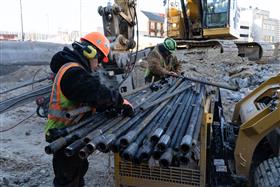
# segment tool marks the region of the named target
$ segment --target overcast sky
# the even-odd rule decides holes
[[[59,30],[66,31],[80,30],[80,6],[81,8],[81,28],[83,32],[88,32],[96,30],[96,27],[102,25],[102,21],[97,11],[98,6],[105,6],[109,0],[22,0],[23,23],[24,31],[27,32],[55,33]],[[0,31],[14,31],[19,32],[21,31],[20,10],[20,0],[0,0],[1,4],[0,9]],[[250,5],[254,7],[259,7],[260,9],[269,10],[271,13],[271,17],[280,19],[279,5],[279,1],[275,0],[238,0],[239,5],[247,7]],[[138,9],[154,12],[164,13],[163,0],[137,0]]]

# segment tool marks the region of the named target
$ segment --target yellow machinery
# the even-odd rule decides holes
[[[154,187],[161,186],[224,186],[280,186],[280,180],[280,129],[280,74],[265,82],[242,100],[236,105],[232,122],[226,123],[223,117],[223,111],[218,90],[204,101],[204,115],[200,133],[200,157],[197,168],[172,167],[165,169],[156,166],[150,169],[147,164],[137,165],[120,160],[119,156],[115,154],[115,186],[150,186]],[[229,40],[237,37],[236,32],[238,25],[238,18],[236,1],[228,0],[208,0],[202,1],[194,0],[182,1],[180,10],[176,4],[170,4],[167,14],[168,30],[168,35],[178,39],[179,48],[192,47],[198,47],[221,46],[221,52],[235,52],[240,56],[246,56],[250,59],[260,61],[272,55],[278,55],[278,51],[273,46],[268,44],[236,42]],[[98,8],[103,18],[104,32],[111,40],[115,55],[121,54],[115,51],[125,51],[134,47],[134,30],[137,19],[134,0],[115,1],[116,4]],[[141,56],[147,53],[136,52]],[[121,63],[117,61],[118,66]]]
[[[209,128],[213,122],[213,118],[215,101],[215,95],[213,94],[207,97],[203,102],[204,106],[204,110],[200,134],[200,160],[198,165],[194,164],[193,166],[179,167],[174,166],[167,168],[162,168],[158,166],[149,167],[148,163],[143,163],[140,165],[136,165],[130,162],[123,161],[118,154],[115,154],[115,158],[114,162],[115,166],[115,173],[114,177],[115,183],[115,187],[123,186],[152,187],[183,187],[202,186],[206,186],[207,174],[206,170],[207,160],[207,132]]]
[[[235,163],[237,173],[244,176],[249,176],[253,164],[256,164],[254,158],[255,154],[260,154],[261,156],[265,156],[264,150],[260,143],[264,138],[273,139],[274,136],[279,136],[280,120],[280,73],[279,75],[270,79],[261,85],[236,105],[233,118],[233,122],[240,125],[234,153]],[[274,144],[271,151],[276,155],[280,153],[280,146],[279,138],[274,139],[276,140],[271,140],[271,144],[275,143]]]
[[[280,74],[270,79],[261,85],[248,95],[236,105],[233,117],[232,123],[226,123],[223,118],[221,101],[219,97],[219,92],[217,89],[215,94],[208,95],[204,102],[204,113],[200,133],[200,158],[197,167],[186,166],[163,168],[156,166],[149,166],[147,162],[137,165],[120,159],[119,155],[115,153],[115,173],[114,178],[116,187],[123,186],[167,187],[220,186],[254,186],[258,187],[273,186],[280,186],[280,180],[280,98]]]
[[[167,18],[167,36],[172,37],[177,39],[179,44],[188,48],[197,47],[220,47],[222,53],[227,53],[230,55],[237,55],[243,57],[248,57],[249,60],[256,61],[259,63],[264,63],[270,60],[277,59],[279,48],[278,44],[254,42],[235,41],[232,39],[238,39],[239,35],[238,30],[240,26],[239,21],[239,11],[236,0],[168,0],[168,7],[166,12]]]
[[[207,47],[219,47],[221,52],[233,56],[237,56],[246,57],[250,60],[260,63],[265,63],[269,60],[273,60],[279,57],[279,43],[276,44],[260,42],[249,42],[235,41],[239,36],[238,30],[240,26],[239,23],[239,11],[236,0],[167,0],[167,6],[166,14],[167,24],[167,36],[177,39],[178,47],[180,48]],[[136,0],[115,0],[115,4],[104,7],[99,7],[98,12],[102,16],[104,33],[111,40],[111,48],[115,51],[126,51],[134,48],[136,43],[134,39],[137,34],[138,37],[137,21]]]

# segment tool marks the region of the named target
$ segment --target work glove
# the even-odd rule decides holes
[[[128,100],[124,99],[123,98],[121,94],[120,94],[118,90],[114,90],[110,92],[112,93],[111,94],[113,106],[112,108],[115,108],[117,112],[125,116],[132,116],[134,114],[134,110],[131,104],[130,104]]]
[[[123,99],[121,95],[118,90],[111,90],[111,102],[113,107],[117,108],[121,108],[121,107],[123,103]]]
[[[102,112],[106,111],[107,116],[109,117],[113,117],[117,115],[120,113],[118,109],[119,108],[122,106],[123,101],[122,97],[117,90],[110,90],[106,88],[102,93],[104,94],[100,94],[100,98],[97,99],[97,108],[98,112]]]

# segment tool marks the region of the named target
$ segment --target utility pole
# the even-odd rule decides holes
[[[20,7],[21,21],[21,34],[22,40],[23,42],[25,37],[24,36],[23,25],[23,21],[22,8],[22,0],[20,0]]]
[[[80,38],[82,35],[82,0],[80,0]]]

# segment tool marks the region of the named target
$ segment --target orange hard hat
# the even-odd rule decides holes
[[[99,49],[104,55],[106,57],[108,56],[110,49],[110,44],[109,40],[105,37],[106,36],[98,32],[91,32],[80,39],[81,41],[85,41],[89,42]]]

